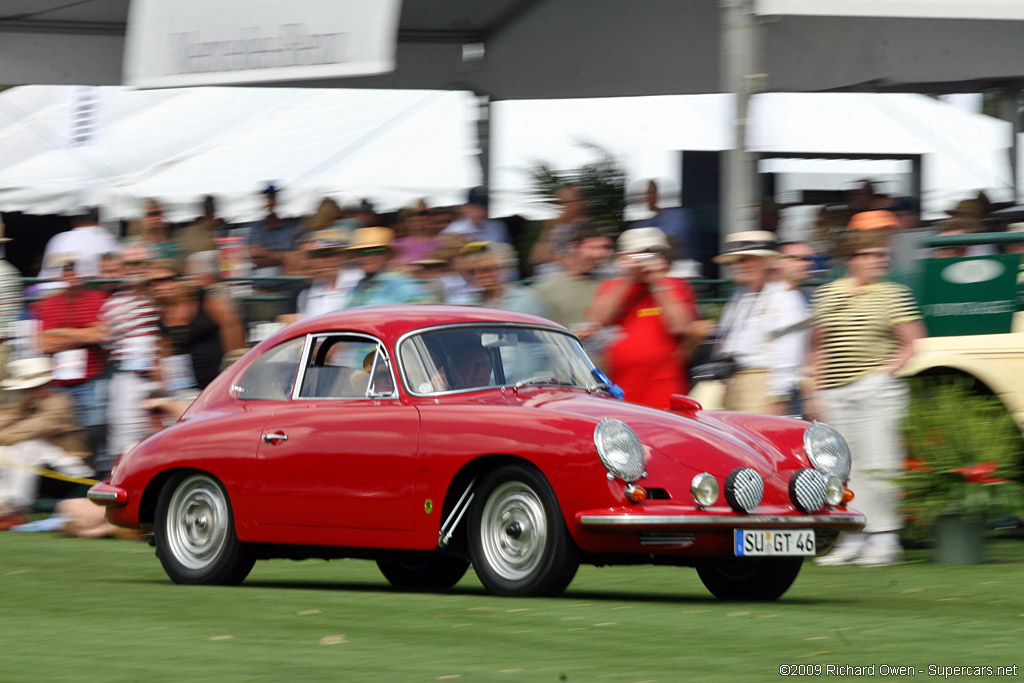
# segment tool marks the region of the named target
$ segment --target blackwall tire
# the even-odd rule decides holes
[[[421,559],[401,560],[377,560],[378,567],[390,584],[399,589],[424,590],[442,590],[451,588],[464,576],[469,566],[468,561],[454,557],[430,557]]]
[[[769,601],[777,599],[792,585],[802,566],[803,557],[789,557],[785,558],[739,558],[710,561],[697,566],[698,575],[707,588],[715,597],[725,600],[758,601]]]
[[[547,480],[534,468],[522,465],[508,465],[499,468],[484,477],[476,491],[469,519],[469,546],[473,567],[483,585],[492,593],[504,596],[530,596],[559,594],[569,585],[579,566],[579,552],[567,529],[555,494]]]
[[[230,501],[224,487],[213,477],[204,473],[186,473],[174,477],[166,482],[159,496],[155,518],[154,533],[156,553],[169,577],[177,584],[233,585],[242,582],[254,565],[254,557],[249,548],[237,539]]]

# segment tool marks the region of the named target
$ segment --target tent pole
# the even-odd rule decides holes
[[[490,172],[490,148],[491,144],[490,127],[491,117],[493,113],[490,96],[477,92],[475,94],[477,108],[476,115],[477,157],[481,172],[481,185],[489,189]]]
[[[750,96],[761,89],[761,83],[765,78],[760,69],[760,34],[752,0],[720,0],[721,16],[721,87],[723,92],[735,94],[734,146],[726,152],[721,174],[722,190],[721,221],[719,239],[720,245],[728,233],[756,229],[760,203],[757,191],[757,161],[747,148],[747,121]]]
[[[1021,131],[1019,107],[1019,99],[1020,89],[1018,83],[1012,83],[1001,89],[999,103],[999,117],[1011,124],[1011,139],[1008,146],[1009,162],[1010,160],[1012,200],[1016,203],[1020,201],[1019,187],[1020,183],[1018,164],[1018,135]]]

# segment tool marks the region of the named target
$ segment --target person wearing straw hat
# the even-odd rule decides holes
[[[50,358],[42,356],[11,361],[7,369],[7,378],[0,383],[4,392],[20,397],[0,404],[0,528],[6,528],[7,524],[31,508],[36,499],[39,485],[37,474],[39,468],[53,470],[66,476],[82,478],[94,473],[83,461],[90,454],[85,446],[82,430],[75,420],[75,411],[71,395],[53,390]]]
[[[347,307],[351,308],[372,305],[412,303],[437,303],[437,298],[424,288],[413,278],[388,266],[395,254],[391,246],[394,236],[393,230],[385,227],[368,227],[355,230],[347,251],[352,254],[364,276],[354,288]]]
[[[21,281],[21,273],[4,258],[3,245],[12,240],[5,236],[5,225],[0,219],[0,380],[4,379],[8,349],[8,340],[11,336],[13,323],[20,318],[24,307],[24,293]]]
[[[734,374],[725,379],[724,407],[729,410],[754,413],[786,414],[788,407],[797,394],[806,347],[806,331],[799,325],[808,318],[807,304],[803,296],[783,281],[769,279],[771,265],[782,255],[777,251],[775,235],[768,231],[746,231],[727,236],[724,251],[713,261],[732,268],[733,278],[738,288],[727,304],[722,314],[715,351],[717,357],[730,359],[734,364]]]

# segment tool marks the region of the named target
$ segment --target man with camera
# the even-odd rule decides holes
[[[748,231],[729,235],[722,254],[714,258],[716,263],[730,266],[737,289],[723,311],[713,358],[717,378],[725,381],[726,389],[723,401],[725,409],[743,412],[784,415],[798,390],[807,344],[806,323],[809,315],[805,298],[785,281],[769,281],[770,267],[781,254],[777,251],[774,233],[766,231]]]
[[[671,394],[687,392],[684,346],[692,324],[699,316],[694,292],[685,280],[667,277],[670,266],[670,245],[664,233],[654,226],[626,230],[619,238],[617,264],[624,277],[604,281],[597,287],[586,318],[596,324],[591,332],[617,325],[618,333],[605,349],[606,371],[612,380],[624,389],[626,401],[668,410]]]

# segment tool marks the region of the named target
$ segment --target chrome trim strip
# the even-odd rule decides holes
[[[117,497],[117,492],[111,492],[101,491],[97,492],[89,491],[87,494],[87,498],[92,501],[116,501]]]
[[[864,525],[866,521],[865,515],[857,514],[838,517],[825,515],[754,515],[732,516],[682,515],[654,515],[650,516],[630,515],[584,515],[580,517],[580,524],[584,526],[598,526],[621,527],[658,525],[717,526],[743,527],[753,525],[810,525],[843,526]]]

